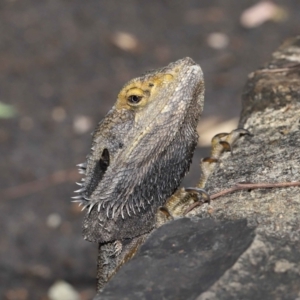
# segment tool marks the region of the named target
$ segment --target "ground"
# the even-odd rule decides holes
[[[287,37],[298,35],[300,31],[300,11],[296,1],[275,1],[282,9],[277,12],[275,21],[271,20],[251,29],[240,22],[242,13],[257,2],[235,0],[225,1],[144,1],[130,0],[125,3],[118,1],[44,0],[5,0],[0,5],[0,103],[10,104],[16,113],[13,117],[3,114],[0,120],[0,165],[1,169],[0,180],[1,197],[0,202],[0,224],[2,231],[0,238],[0,299],[46,299],[50,286],[59,279],[71,284],[80,293],[81,299],[88,299],[94,294],[96,266],[96,245],[83,241],[81,234],[81,224],[83,216],[77,206],[70,203],[72,192],[76,187],[74,182],[80,179],[74,166],[84,161],[89,150],[91,139],[90,133],[113,104],[119,90],[126,81],[148,70],[163,66],[182,57],[190,56],[203,67],[206,83],[206,97],[205,112],[199,126],[199,132],[203,135],[216,123],[228,122],[233,125],[241,109],[240,100],[242,89],[248,74],[269,59],[271,53]],[[197,164],[202,154],[207,155],[207,149],[197,148],[192,170],[185,183],[191,185],[197,179]]]

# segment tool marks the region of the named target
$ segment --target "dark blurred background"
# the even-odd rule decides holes
[[[241,106],[240,101],[247,74],[262,65],[283,40],[300,33],[300,11],[298,1],[288,0],[269,2],[230,0],[186,0],[119,1],[109,0],[1,0],[0,5],[0,187],[0,299],[18,300],[35,299],[53,299],[60,288],[72,295],[70,299],[89,299],[94,295],[97,245],[83,241],[81,234],[81,223],[83,216],[78,207],[69,201],[76,186],[74,182],[80,180],[75,165],[84,161],[90,147],[92,130],[115,102],[117,94],[126,81],[148,70],[163,66],[182,57],[190,56],[203,67],[206,83],[206,95],[205,112],[199,125],[200,141],[205,150],[197,149],[191,173],[185,183],[193,184],[199,175],[197,167],[201,155],[207,155],[209,139],[215,133],[232,129],[236,126]],[[65,296],[59,299],[69,299]]]

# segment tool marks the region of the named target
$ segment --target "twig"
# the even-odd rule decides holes
[[[232,187],[221,191],[212,195],[210,195],[210,200],[214,200],[217,198],[221,197],[239,190],[251,189],[255,189],[276,188],[282,188],[289,187],[300,186],[300,182],[283,182],[281,183],[238,183],[236,184]],[[197,201],[191,205],[185,210],[184,215],[191,211],[196,207],[200,206],[205,202]]]
[[[255,73],[275,73],[289,71],[295,68],[298,68],[300,65],[299,63],[295,64],[290,64],[286,66],[281,68],[267,69],[261,69],[254,72]]]
[[[213,200],[217,198],[239,190],[251,189],[255,189],[274,188],[280,188],[287,187],[300,186],[300,182],[284,182],[280,183],[238,183],[236,184],[232,187],[219,192],[214,194],[210,196],[210,199]]]

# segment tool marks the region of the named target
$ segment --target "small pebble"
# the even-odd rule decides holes
[[[270,1],[262,1],[245,10],[242,14],[240,18],[240,21],[241,25],[247,28],[254,28],[259,26],[266,22],[271,20],[277,22],[281,22],[286,20],[288,16],[288,12],[284,9],[281,7]]]
[[[50,300],[80,300],[80,298],[79,294],[73,287],[73,286],[64,281],[57,281],[57,282],[53,284],[50,288],[48,292],[48,296]]]
[[[138,48],[138,42],[137,38],[133,35],[129,33],[125,32],[116,32],[112,37],[112,43],[119,48],[125,51],[132,51]]]
[[[82,115],[80,116],[75,117],[73,124],[74,131],[79,134],[82,134],[87,132],[91,130],[93,125],[91,118]]]
[[[229,43],[229,39],[227,35],[222,33],[216,33],[218,32],[209,34],[208,38],[207,39],[207,43],[211,48],[218,49],[223,49],[227,47]]]
[[[57,228],[61,223],[61,216],[59,214],[55,213],[51,214],[47,217],[47,219],[46,223],[48,227],[53,228]]]
[[[54,121],[58,122],[62,122],[66,117],[66,112],[64,108],[62,107],[56,107],[52,110],[52,114],[51,114]]]

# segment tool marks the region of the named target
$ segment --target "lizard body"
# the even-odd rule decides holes
[[[87,158],[87,162],[79,166],[85,178],[79,191],[80,195],[75,197],[75,201],[80,202],[87,210],[83,225],[83,237],[90,241],[99,243],[98,271],[99,288],[113,275],[120,266],[132,256],[148,234],[155,228],[156,216],[159,207],[163,206],[178,188],[183,177],[189,168],[198,139],[196,128],[203,109],[204,99],[204,82],[201,68],[191,58],[184,58],[156,71],[152,71],[127,83],[120,92],[116,103],[106,116],[98,125],[93,135],[92,149]]]

